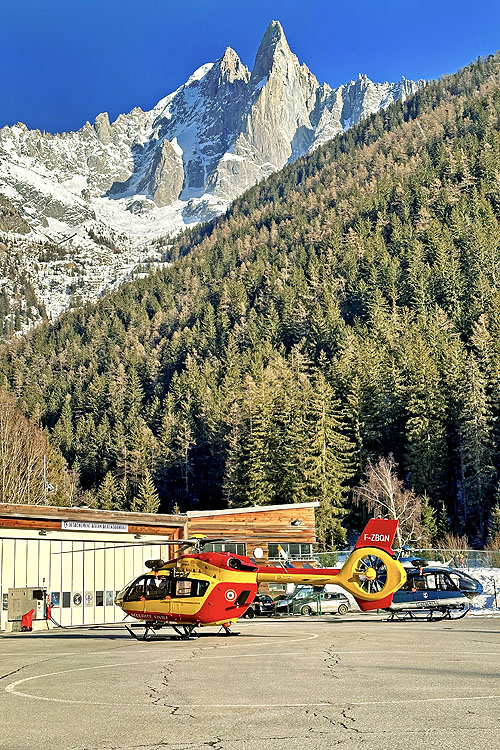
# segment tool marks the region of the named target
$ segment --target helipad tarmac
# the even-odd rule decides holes
[[[0,638],[0,747],[7,750],[43,748],[74,750],[114,749],[229,750],[311,750],[333,748],[379,750],[415,750],[432,748],[466,750],[500,749],[500,618],[466,618],[455,622],[427,623],[387,623],[378,617],[351,616],[347,618],[311,618],[245,621],[239,624],[240,637],[218,638],[215,629],[202,630],[199,640],[143,643],[131,639],[123,627],[8,635]]]

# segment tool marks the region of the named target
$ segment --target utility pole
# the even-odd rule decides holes
[[[46,456],[44,453],[43,462],[43,484],[44,500],[44,504],[47,505],[47,485],[46,464]]]

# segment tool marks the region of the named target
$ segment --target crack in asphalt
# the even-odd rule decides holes
[[[163,706],[170,709],[170,715],[179,717],[195,719],[195,715],[188,713],[181,713],[181,710],[186,707],[175,705],[169,705],[168,703],[164,703]]]
[[[360,743],[364,742],[360,735],[372,734],[372,730],[362,730],[355,726],[356,718],[348,713],[353,710],[351,707],[345,707],[340,712],[340,714],[330,715],[323,711],[311,710],[306,710],[306,715],[309,714],[316,720],[320,722],[326,722],[331,728],[324,729],[320,727],[310,726],[307,732],[310,734],[332,735],[335,729],[335,745],[342,744],[354,736],[358,736]]]
[[[160,690],[163,688],[168,691],[169,683],[169,679],[172,673],[172,667],[166,665],[162,670],[163,674],[161,679],[161,683],[159,687],[155,687],[154,685],[148,685],[148,687],[151,692],[148,698],[153,699],[151,704],[158,705],[165,697],[164,693],[160,694]]]
[[[58,657],[53,656],[43,659],[37,661],[31,662],[22,666],[3,675],[0,675],[0,681],[12,675],[20,672],[28,667],[37,665],[45,663],[52,660]]]
[[[358,734],[363,734],[364,732],[358,728],[352,725],[357,721],[353,716],[347,714],[348,708],[343,708],[340,714],[344,721],[341,721],[340,724],[343,728],[351,732],[354,732]],[[345,723],[349,721],[353,723],[350,726]]]
[[[173,750],[188,750],[195,748],[199,750],[203,748],[209,748],[212,750],[224,750],[224,744],[226,741],[232,744],[237,744],[241,742],[248,741],[248,735],[240,738],[224,740],[223,738],[217,737],[212,740],[199,741],[195,742],[163,741],[153,743],[128,745],[115,745],[101,746],[103,750],[157,750],[160,748],[173,748]],[[268,736],[265,737],[265,742],[274,741],[300,740],[304,739],[304,734]],[[95,750],[94,747],[85,746],[74,750]],[[318,732],[318,734],[329,735],[329,732]],[[340,744],[340,742],[336,742],[333,744]]]
[[[339,654],[335,653],[335,648],[332,644],[326,651],[326,656],[324,660],[326,671],[322,674],[324,676],[336,679],[339,677],[335,672],[335,668],[339,666],[341,660]]]
[[[209,740],[192,742],[188,741],[184,742],[166,740],[152,743],[128,745],[114,745],[100,746],[102,750],[158,750],[162,748],[170,748],[174,750],[202,750],[207,747],[213,750],[224,750],[224,744],[227,742],[237,746],[241,742],[248,741],[248,736],[224,739],[218,736],[214,740]],[[339,746],[353,738],[352,731],[356,733],[357,740],[360,744],[365,742],[365,736],[372,735],[391,735],[391,730],[361,730],[351,726],[346,726],[344,722],[335,720],[322,714],[310,712],[316,717],[326,719],[332,726],[332,730],[311,729],[307,731],[328,738],[329,746]],[[307,732],[301,734],[266,736],[264,741],[306,740]],[[424,735],[433,733],[435,728],[422,727],[417,729],[406,730],[409,735]],[[345,714],[348,709],[342,709],[341,715],[345,721],[355,722],[356,719]],[[84,746],[73,750],[95,750],[95,746]],[[338,728],[347,729],[348,733],[338,737]],[[491,731],[491,726],[475,728],[481,731]],[[464,731],[470,730],[470,726],[463,726]],[[253,738],[259,740],[265,738]]]
[[[16,674],[21,671],[27,667],[32,665],[34,663],[32,662],[30,663],[22,666],[15,670],[9,672],[0,676],[0,680],[2,680],[14,674]]]

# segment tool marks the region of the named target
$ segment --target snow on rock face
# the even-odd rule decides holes
[[[55,135],[27,129],[22,123],[0,129],[0,220],[0,232],[22,234],[26,255],[25,270],[51,316],[73,303],[67,288],[76,289],[80,298],[90,299],[125,278],[133,265],[149,256],[153,240],[176,233],[187,225],[206,220],[226,210],[232,200],[260,180],[359,121],[363,117],[413,93],[423,82],[372,83],[365,75],[336,89],[320,83],[291,51],[280,23],[273,20],[265,31],[251,73],[229,46],[218,61],[201,66],[181,87],[161,100],[149,112],[136,108],[110,123],[107,113],[100,113],[93,124],[87,122],[79,131]],[[85,259],[85,273],[72,280],[51,277],[50,294],[34,260],[36,245],[48,241],[62,248],[77,267]],[[94,273],[103,283],[88,283]]]

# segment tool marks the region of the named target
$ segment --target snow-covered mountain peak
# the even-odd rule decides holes
[[[0,129],[0,242],[13,235],[28,259],[24,269],[51,315],[71,305],[74,296],[89,298],[124,279],[138,261],[150,256],[157,242],[190,224],[209,219],[225,210],[233,199],[260,180],[394,100],[406,98],[424,82],[373,83],[364,75],[336,89],[320,83],[290,49],[280,22],[272,21],[264,32],[251,73],[230,46],[217,61],[199,66],[186,82],[147,111],[137,107],[111,122],[106,112],[99,113],[93,124],[87,123],[77,132],[53,134],[28,129],[23,123]],[[56,248],[62,264],[40,262],[40,251],[47,243]]]

